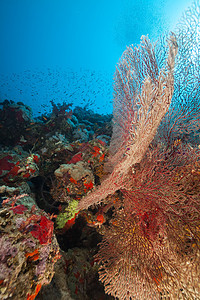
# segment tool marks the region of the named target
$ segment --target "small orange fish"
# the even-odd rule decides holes
[[[33,252],[29,253],[26,253],[25,255],[27,259],[28,257],[30,261],[35,261],[39,259],[39,253],[38,249],[35,249]]]
[[[104,214],[99,214],[100,215],[97,215],[96,219],[98,219],[96,220],[102,224],[105,222],[105,219],[103,215]]]
[[[30,295],[28,293],[27,298],[27,300],[34,300],[37,295],[39,292],[42,286],[41,284],[37,284],[34,294]]]
[[[103,161],[105,157],[105,153],[103,153],[99,159],[99,162],[102,162]]]
[[[92,189],[93,188],[93,184],[91,180],[90,183],[84,183],[84,185],[86,188],[87,189]]]
[[[95,157],[99,154],[100,150],[100,148],[96,146],[93,147],[93,148],[95,152],[91,153],[93,157]]]
[[[71,177],[69,180],[73,183],[77,184],[77,181],[73,178]]]

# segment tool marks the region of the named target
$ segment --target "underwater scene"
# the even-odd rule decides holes
[[[200,300],[200,73],[200,0],[191,1],[125,0],[78,1],[58,0],[0,0],[0,36],[2,44],[0,51],[0,299],[24,300]]]

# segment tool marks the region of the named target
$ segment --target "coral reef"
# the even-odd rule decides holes
[[[97,139],[92,138],[99,127],[83,118],[79,121],[66,103],[55,105],[52,102],[53,110],[50,116],[42,116],[38,119],[22,118],[16,128],[16,136],[11,135],[9,141],[1,140],[0,163],[0,198],[2,204],[0,214],[1,232],[0,236],[1,244],[1,251],[0,262],[1,266],[0,293],[2,299],[42,299],[43,295],[45,299],[53,297],[61,299],[81,297],[89,299],[92,292],[91,287],[99,288],[99,299],[102,294],[105,299],[110,299],[110,296],[105,296],[103,286],[99,284],[97,274],[97,266],[87,262],[88,258],[92,262],[99,238],[91,238],[106,220],[105,213],[101,211],[79,212],[77,206],[82,196],[87,194],[100,180],[103,175],[103,164],[107,155],[107,147],[105,143],[109,143],[111,132],[111,126],[109,135],[103,135],[105,142],[100,140],[101,136]],[[3,122],[4,130],[12,130],[17,121],[11,113],[13,108],[19,106],[11,101],[5,101],[2,105],[2,113],[11,119],[9,124]],[[87,278],[83,278],[85,273],[81,275],[83,279],[74,276],[74,268],[78,269],[84,262],[90,269],[90,281],[85,289]],[[70,248],[66,247],[65,251],[69,251],[74,258],[69,260],[67,272],[66,261],[63,257],[60,262],[58,240],[61,248],[65,248],[66,243],[70,243]],[[80,243],[87,244],[85,251],[89,253],[82,257],[81,263],[76,258],[83,251],[75,248]],[[84,141],[76,138],[75,131],[80,132],[79,128],[90,133]],[[99,116],[103,133],[103,128],[110,118]],[[54,277],[51,287],[52,294],[44,287],[51,282]],[[89,227],[86,235],[82,233],[83,229]],[[18,109],[25,109],[24,105],[20,104]],[[82,234],[82,242],[77,241]],[[92,113],[86,113],[87,119]],[[97,116],[94,122],[99,121]],[[64,258],[65,252],[61,252]],[[59,276],[64,275],[62,280]],[[9,125],[9,129],[4,127]]]
[[[22,181],[26,179],[30,179],[35,176],[38,176],[39,172],[39,168],[38,166],[40,158],[41,157],[37,154],[31,154],[31,155],[21,149],[16,147],[15,150],[10,151],[2,151],[0,154],[0,182],[3,183],[10,183],[18,181]]]
[[[194,2],[193,6],[186,13],[175,34],[171,34],[168,39],[161,39],[155,44],[143,35],[140,45],[128,47],[118,63],[114,79],[114,108],[113,117],[96,114],[86,108],[76,107],[72,110],[72,103],[55,104],[52,100],[52,112],[33,119],[29,108],[22,103],[5,100],[1,103],[0,114],[2,121],[0,128],[1,141],[0,160],[0,293],[1,299],[84,299],[88,300],[135,299],[187,299],[196,300],[200,298],[199,280],[200,272],[200,151],[199,118],[200,106],[198,98],[200,89],[199,70],[200,65],[198,40],[199,28],[199,2]],[[14,127],[16,134],[12,134]]]
[[[1,299],[34,299],[38,293],[42,285],[47,284],[50,282],[54,274],[54,264],[59,257],[59,247],[53,231],[53,223],[45,213],[33,207],[32,210],[28,210],[27,207],[22,204],[15,204],[19,199],[23,200],[26,195],[19,195],[21,196],[11,198],[4,200],[4,206],[0,211],[0,227],[1,231],[0,242],[1,246],[0,255],[0,289]]]

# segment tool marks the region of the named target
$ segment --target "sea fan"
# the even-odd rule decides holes
[[[190,8],[188,8],[177,26],[176,33],[178,48],[178,53],[176,57],[176,62],[174,70],[174,92],[170,108],[163,119],[159,128],[160,141],[170,145],[178,138],[180,138],[193,143],[197,143],[197,135],[199,134],[200,122],[199,114],[200,108],[199,93],[200,95],[200,75],[199,71],[200,67],[200,51],[199,47],[200,29],[200,2],[198,0],[193,2]]]
[[[199,151],[179,142],[169,149],[159,147],[149,149],[140,164],[129,173],[129,181],[127,181],[126,189],[121,190],[123,194],[123,208],[117,210],[106,231],[97,256],[100,266],[100,280],[105,284],[105,291],[122,300],[129,299],[161,299],[161,295],[165,299],[197,299],[199,291],[200,261],[200,214],[199,189],[194,190],[194,165],[198,163]]]
[[[113,217],[106,229],[97,256],[100,267],[99,271],[100,279],[104,284],[106,292],[121,300],[134,299],[199,299],[200,253],[200,187],[199,136],[200,120],[199,111],[200,107],[199,100],[200,84],[199,69],[200,65],[199,48],[199,17],[200,5],[198,1],[188,10],[176,35],[171,35],[168,48],[160,42],[154,47],[147,38],[143,37],[139,48],[128,47],[122,56],[116,70],[114,88],[114,122],[113,133],[110,148],[110,156],[105,168],[109,175],[96,190],[82,199],[79,205],[80,209],[99,203],[103,199],[117,190],[121,191],[123,199],[121,206],[116,207],[113,203]],[[179,51],[177,56],[177,44]]]
[[[200,264],[199,242],[193,236],[188,226],[180,220],[178,221],[176,216],[172,217],[170,223],[166,215],[164,221],[165,227],[159,235],[153,240],[146,233],[138,217],[134,214],[128,216],[123,209],[116,213],[115,217],[112,221],[102,242],[97,256],[100,266],[99,273],[100,279],[104,284],[106,292],[122,300],[129,299],[198,299],[199,286]],[[152,218],[143,219],[147,227],[147,220],[150,228],[156,217],[152,215]],[[198,232],[198,240],[200,234],[198,226],[195,227]]]
[[[152,46],[148,38],[142,37],[141,43],[138,48],[128,47],[126,51],[124,52],[116,70],[114,89],[115,89],[114,102],[114,125],[112,139],[110,149],[110,155],[109,160],[105,167],[110,174],[95,191],[88,195],[80,201],[79,209],[83,209],[93,204],[97,204],[108,195],[123,187],[126,181],[126,177],[131,167],[141,161],[148,147],[155,135],[160,122],[166,113],[170,105],[173,92],[173,74],[175,59],[177,52],[176,36],[171,35],[169,46],[168,58],[166,58],[164,66],[160,69],[155,55],[155,46]]]

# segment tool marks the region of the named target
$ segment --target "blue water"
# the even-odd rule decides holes
[[[160,34],[173,29],[183,12],[193,2],[186,0],[167,1],[149,0],[103,0],[99,1],[89,0],[79,0],[75,1],[63,0],[0,0],[0,101],[7,99],[17,101],[22,101],[26,104],[31,106],[34,114],[47,113],[51,110],[50,100],[57,102],[69,101],[77,105],[86,106],[100,113],[112,113],[112,89],[113,75],[117,62],[127,45],[139,43],[141,35],[146,35],[155,40]]]

